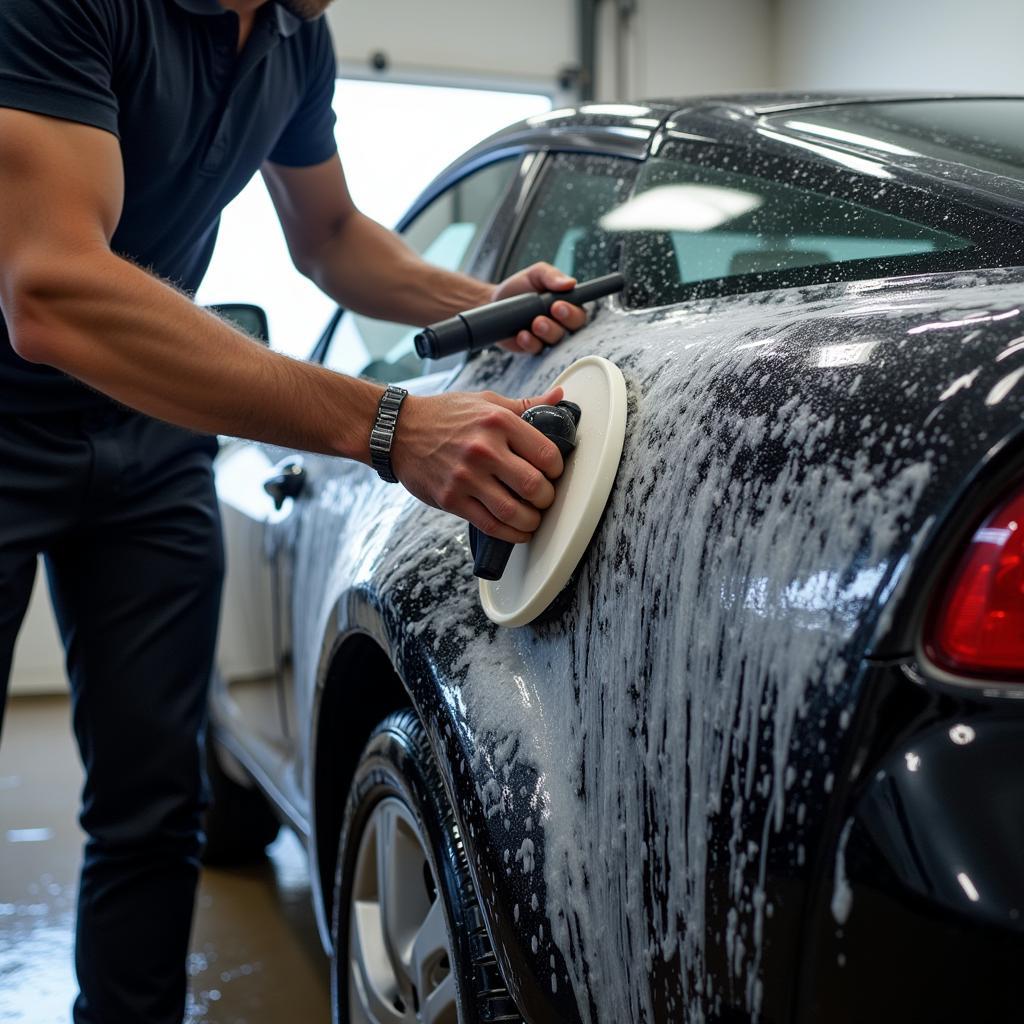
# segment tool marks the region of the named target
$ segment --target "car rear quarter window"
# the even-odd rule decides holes
[[[635,179],[637,162],[622,158],[578,153],[556,153],[549,157],[526,217],[512,248],[507,264],[507,272],[511,273],[539,261],[552,263],[564,272],[583,281],[617,270],[619,238],[602,229],[602,217],[625,202]]]
[[[620,236],[624,241],[628,279],[627,306],[657,306],[693,297],[878,276],[969,263],[974,240],[957,229],[956,217],[916,197],[913,202],[901,202],[901,186],[882,180],[863,181],[858,175],[829,174],[810,165],[763,158],[761,175],[712,163],[659,157],[648,160],[629,199],[600,218],[600,227],[609,236]],[[716,154],[716,158],[730,163],[728,155]]]

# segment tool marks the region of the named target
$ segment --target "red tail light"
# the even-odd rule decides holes
[[[978,675],[993,678],[1024,678],[1024,490],[1020,490],[999,506],[974,533],[944,592],[940,594],[929,619],[925,641],[927,655],[941,667],[961,675]]]

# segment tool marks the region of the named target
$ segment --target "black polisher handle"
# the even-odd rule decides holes
[[[554,302],[564,301],[577,306],[620,291],[625,287],[625,277],[620,273],[613,273],[581,284],[569,291],[524,294],[473,309],[427,327],[415,337],[416,351],[421,358],[439,359],[461,351],[479,351],[506,338],[514,336],[518,331],[528,329],[536,317],[549,315]]]
[[[565,461],[576,447],[576,431],[581,415],[580,407],[571,402],[563,401],[556,406],[536,406],[526,411],[522,418],[538,429],[557,445]],[[471,524],[469,528],[471,550],[474,557],[474,575],[482,579],[493,581],[501,579],[515,544],[488,536]]]

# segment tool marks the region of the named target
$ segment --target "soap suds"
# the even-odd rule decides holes
[[[534,845],[531,839],[524,839],[522,844],[515,856],[516,861],[521,863],[524,874],[531,874],[534,868]]]
[[[835,859],[833,894],[831,902],[831,911],[834,918],[839,925],[845,925],[851,911],[853,900],[852,891],[846,873],[845,859],[846,847],[853,824],[853,819],[849,819],[844,826],[840,836]]]
[[[325,466],[309,518],[274,541],[296,546],[296,571],[306,583],[294,596],[294,620],[309,632],[294,642],[297,685],[313,687],[322,635],[349,628],[370,629],[403,665],[422,667],[405,681],[423,703],[424,718],[455,725],[443,741],[469,759],[483,819],[464,806],[483,898],[501,899],[532,950],[545,933],[542,970],[553,947],[564,982],[588,1024],[640,1024],[670,1006],[676,1019],[713,1018],[735,996],[755,1020],[767,999],[761,959],[774,907],[785,903],[767,873],[783,824],[804,816],[834,780],[836,738],[850,727],[855,698],[845,661],[865,643],[862,625],[926,525],[920,508],[938,479],[959,479],[988,439],[972,436],[968,445],[956,428],[957,408],[997,392],[992,414],[1020,419],[1020,391],[1011,362],[985,364],[981,342],[956,347],[954,326],[892,342],[892,323],[939,322],[934,312],[907,312],[940,300],[922,288],[873,288],[819,290],[817,319],[799,291],[653,314],[642,335],[622,334],[622,318],[606,316],[538,361],[488,354],[464,370],[460,385],[534,394],[574,359],[598,350],[624,370],[631,399],[626,456],[608,512],[580,571],[567,609],[551,622],[509,631],[488,624],[479,608],[464,528],[445,514],[416,505],[400,488],[354,486],[369,470],[311,458],[308,471]],[[864,365],[807,370],[807,353],[844,341],[854,315],[860,337],[879,342]],[[793,749],[814,750],[823,734],[831,739],[812,778],[794,777]],[[985,366],[976,380],[945,398],[933,427],[921,426],[943,388],[974,368],[965,355]],[[995,308],[987,275],[961,275],[962,295]],[[844,912],[845,830],[837,855],[833,910]],[[785,856],[800,866],[818,853],[801,842]],[[347,605],[323,599],[355,581]],[[711,875],[721,882],[726,899],[709,899]],[[739,347],[770,334],[772,347]],[[504,850],[518,869],[505,877]]]

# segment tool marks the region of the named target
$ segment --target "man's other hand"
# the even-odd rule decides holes
[[[557,344],[569,332],[578,330],[586,324],[587,314],[582,308],[565,302],[556,302],[551,309],[552,317],[536,317],[531,325],[531,330],[521,330],[517,335],[502,342],[500,346],[510,351],[537,354],[546,346]],[[495,287],[492,298],[495,301],[530,292],[564,291],[576,287],[576,280],[566,275],[550,264],[541,262],[533,265],[513,275]]]
[[[541,523],[541,512],[553,503],[555,492],[551,481],[563,473],[563,460],[556,445],[521,418],[522,413],[536,405],[557,403],[564,396],[560,387],[545,395],[527,399],[508,399],[492,392],[472,393],[453,392],[434,396],[408,396],[399,418],[392,454],[393,469],[400,482],[418,499],[468,520],[488,535],[515,543],[526,542]]]

